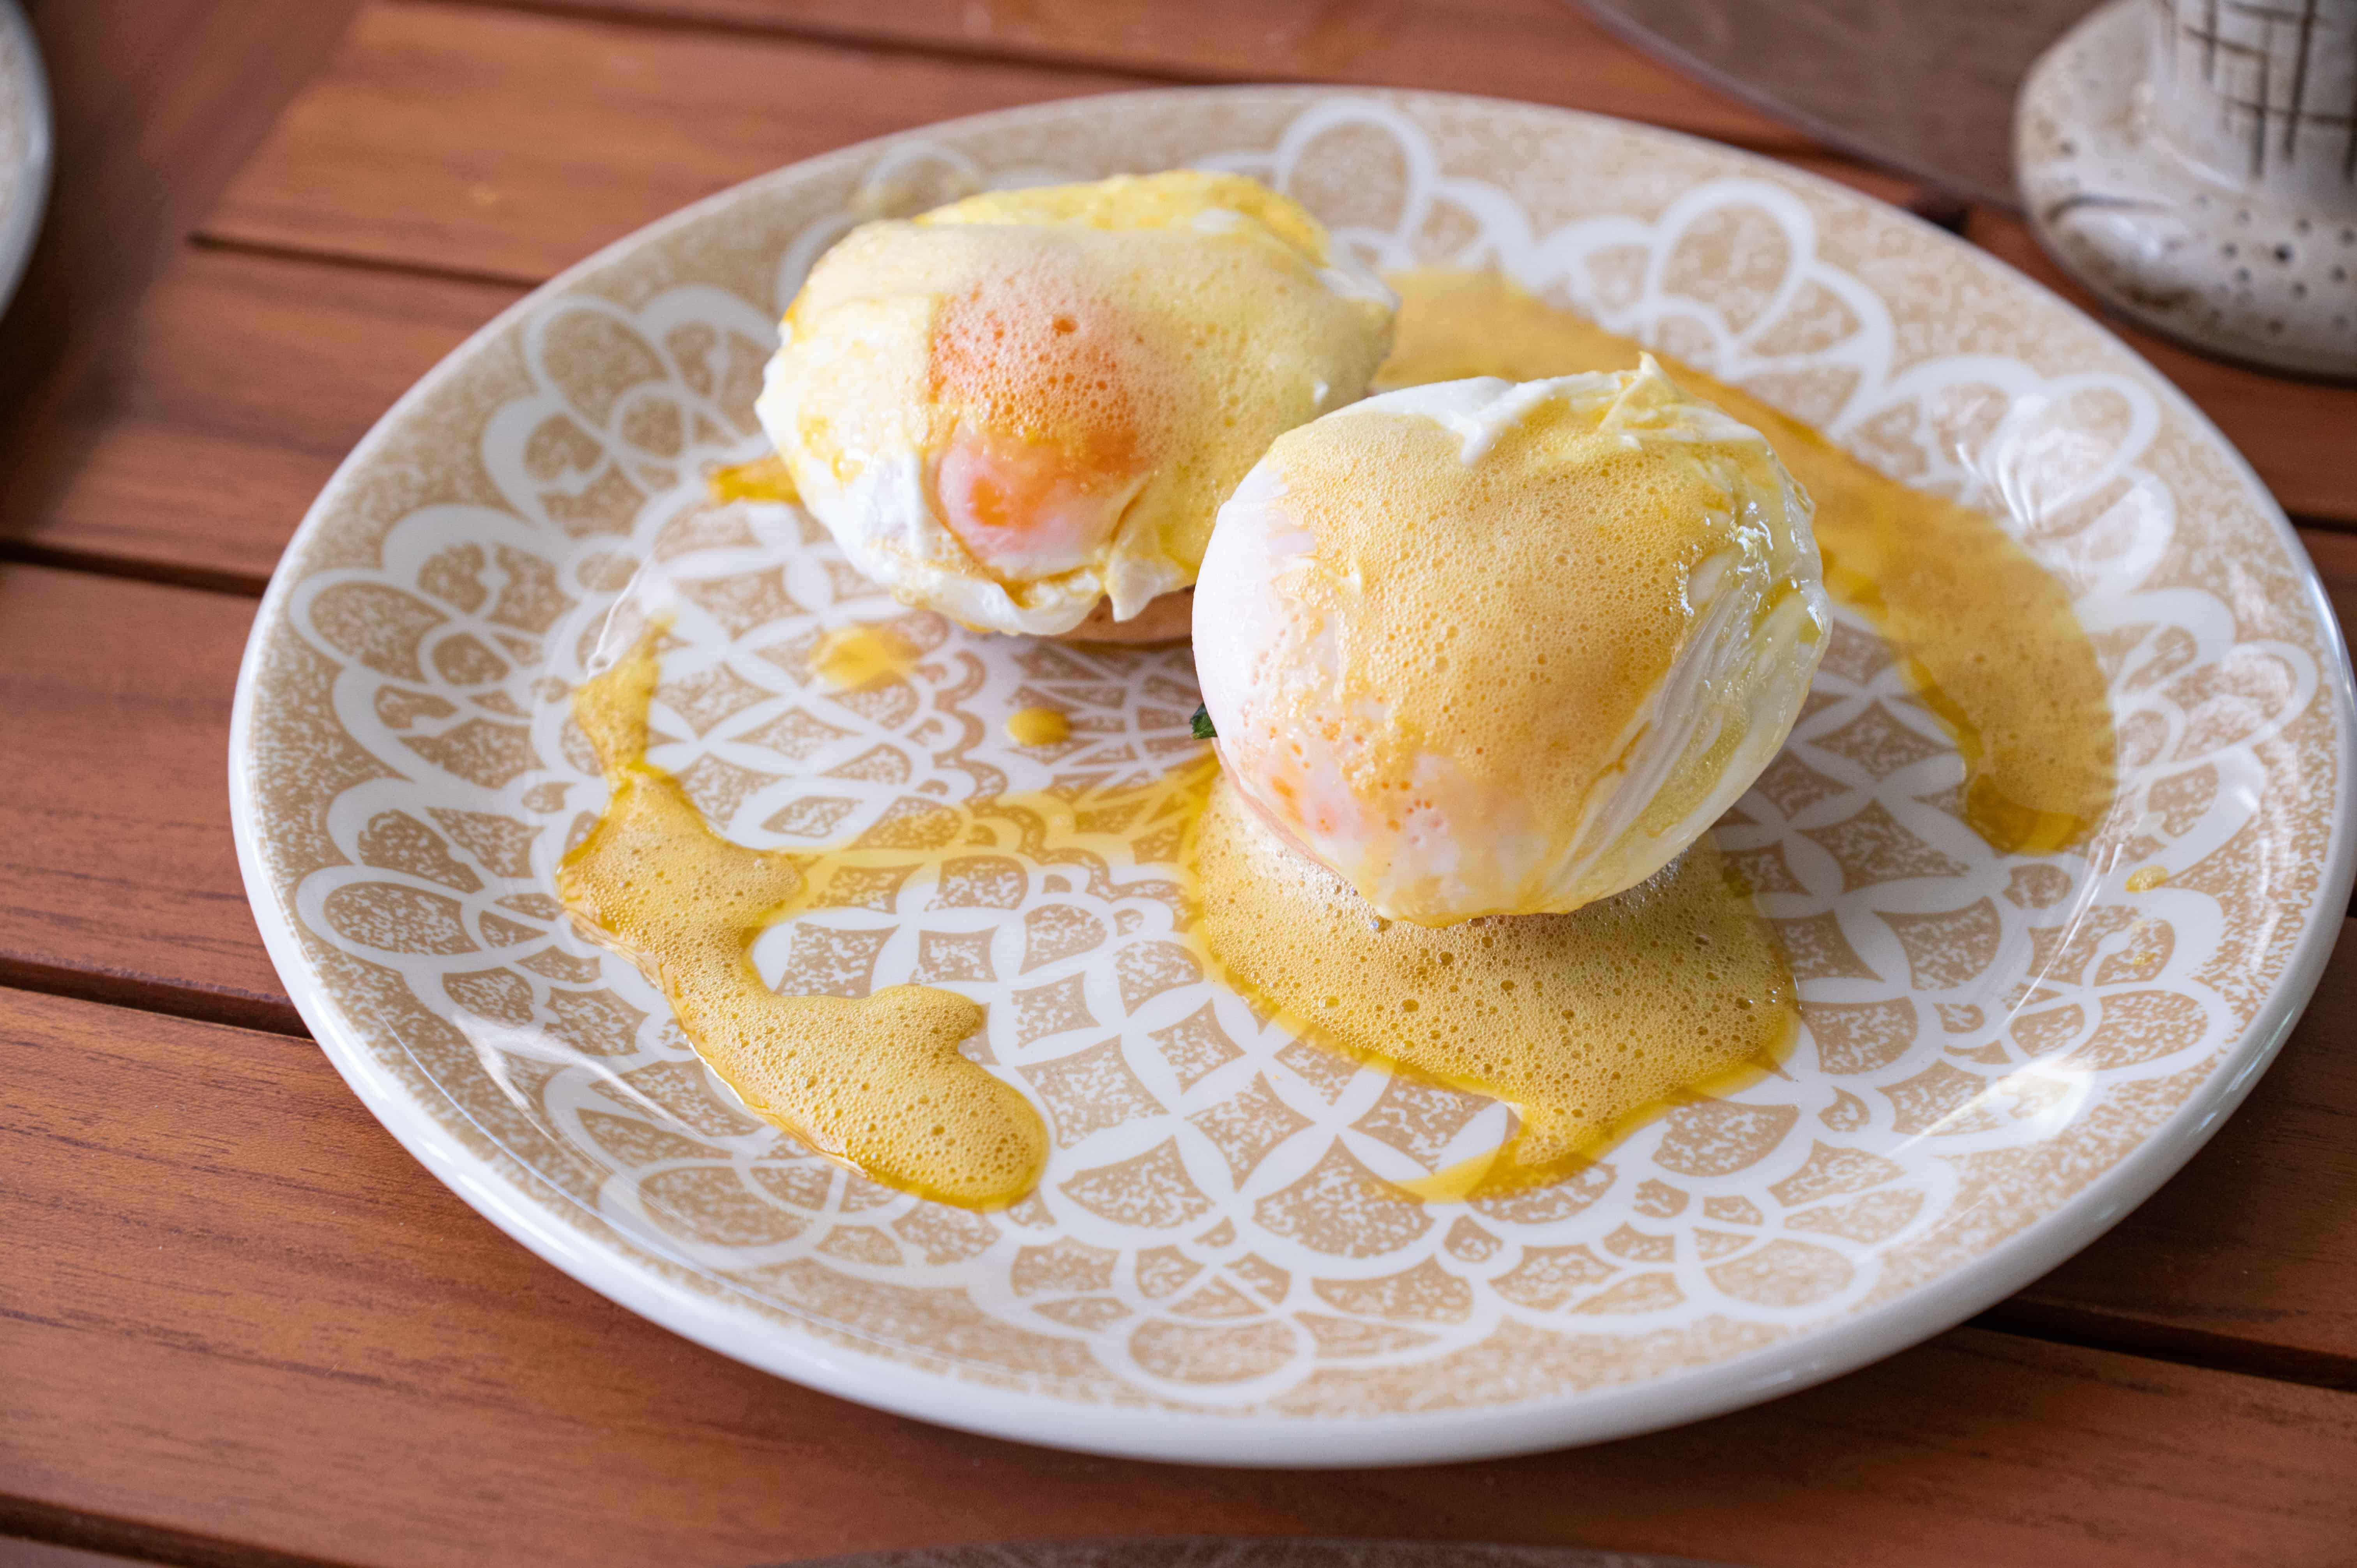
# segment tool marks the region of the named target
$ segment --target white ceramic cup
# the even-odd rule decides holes
[[[2357,377],[2357,0],[2114,0],[2094,12],[2031,68],[2017,106],[2018,178],[2038,235],[2058,261],[2121,310],[2202,349],[2279,368],[2333,377]]]

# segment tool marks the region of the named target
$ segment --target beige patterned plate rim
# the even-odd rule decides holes
[[[47,197],[50,167],[52,130],[46,80],[35,35],[15,0],[0,0],[0,310],[5,309],[33,247]]]
[[[364,1103],[439,1179],[532,1250],[629,1308],[758,1368],[926,1420],[1063,1446],[1199,1462],[1340,1465],[1455,1459],[1622,1435],[1736,1407],[1831,1376],[1943,1329],[2046,1271],[2115,1221],[2196,1150],[2262,1070],[2316,984],[2350,893],[2351,680],[2336,622],[2280,509],[2191,404],[2099,327],[1970,246],[1819,178],[1690,137],[1563,111],[1434,93],[1239,87],[1110,95],[1001,112],[849,147],[724,192],[618,242],[507,310],[405,394],[339,470],[288,548],[249,640],[231,731],[232,817],[254,917],[307,1023]],[[562,698],[631,566],[657,567],[693,609],[666,667],[664,761],[734,835],[775,844],[900,831],[928,802],[1081,777],[992,738],[996,716],[1034,681],[1092,715],[1073,768],[1169,752],[1183,660],[1026,650],[937,628],[900,707],[811,694],[785,654],[873,595],[788,508],[703,506],[697,468],[759,449],[741,396],[781,296],[850,214],[900,209],[980,184],[1184,162],[1243,168],[1292,189],[1380,260],[1486,259],[1783,402],[1882,466],[1932,486],[2002,488],[2105,648],[2128,768],[2103,857],[1998,861],[1953,831],[1953,748],[1917,725],[1874,638],[1845,631],[1790,751],[1726,828],[1799,954],[1813,1036],[1789,1078],[1657,1122],[1546,1204],[1447,1210],[1351,1198],[1448,1157],[1494,1108],[1320,1068],[1203,978],[1165,894],[985,825],[969,870],[891,882],[856,910],[795,923],[761,961],[849,988],[929,975],[991,1003],[989,1060],[1049,1108],[1059,1147],[1038,1198],[972,1224],[826,1169],[725,1103],[639,981],[548,920],[546,869],[597,788],[565,746]],[[2158,899],[2129,906],[2121,879],[2147,861],[2173,873]]]

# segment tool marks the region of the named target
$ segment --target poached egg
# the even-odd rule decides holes
[[[1194,580],[1218,506],[1278,434],[1360,398],[1389,349],[1394,300],[1378,278],[1336,250],[1324,229],[1298,204],[1240,175],[1178,171],[978,195],[911,219],[862,224],[820,259],[788,311],[757,409],[802,498],[862,571],[903,600],[985,630],[1050,636],[1075,628],[1104,600],[1118,622]]]
[[[1385,393],[1281,435],[1222,509],[1197,586],[1194,643],[1199,676],[1228,779],[1280,837],[1345,878],[1379,915],[1438,927],[1482,916],[1563,913],[1631,887],[1657,873],[1719,817],[1776,754],[1796,717],[1831,628],[1808,501],[1759,432],[1678,389],[1648,355],[1638,370],[1522,382],[1481,377]]]

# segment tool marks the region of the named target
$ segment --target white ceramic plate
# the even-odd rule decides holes
[[[0,0],[0,311],[5,308],[32,249],[47,195],[50,161],[51,126],[45,77],[35,37],[14,0]]]
[[[2094,324],[1980,252],[1900,213],[1782,166],[1660,131],[1563,112],[1456,97],[1287,88],[1152,92],[1015,110],[843,150],[725,192],[607,250],[504,314],[406,395],[351,456],[305,521],[263,605],[242,675],[231,758],[241,860],[271,952],[320,1043],[372,1111],[436,1175],[530,1248],[616,1301],[756,1367],[925,1419],[1064,1446],[1206,1462],[1344,1465],[1459,1458],[1611,1437],[1738,1406],[1850,1369],[1949,1326],[2052,1267],[2147,1194],[2199,1146],[2261,1070],[2312,989],[2349,897],[2350,673],[2328,606],[2279,510],[2186,400]],[[1646,1126],[1578,1182],[1476,1205],[1424,1206],[1392,1188],[1494,1138],[1503,1108],[1360,1070],[1286,1036],[1204,978],[1172,888],[1123,865],[1167,853],[1168,824],[1105,819],[1063,842],[1001,798],[1057,788],[1078,800],[1196,753],[1185,650],[1096,650],[966,635],[923,615],[900,622],[927,652],[907,681],[845,697],[806,684],[805,654],[825,628],[899,614],[791,507],[707,502],[703,473],[762,450],[748,410],[777,314],[814,255],[861,215],[917,209],[979,186],[1191,164],[1247,170],[1300,197],[1376,262],[1501,265],[1534,287],[1770,397],[1906,480],[2013,507],[2029,545],[2070,583],[2113,677],[2123,804],[2087,854],[1999,857],[1952,814],[1962,762],[1871,633],[1846,620],[1792,746],[1722,829],[1792,949],[1810,1028],[1786,1075]],[[604,616],[636,571],[677,596],[652,753],[739,842],[792,848],[859,841],[873,875],[856,897],[771,931],[756,959],[791,987],[854,993],[903,979],[949,985],[988,1004],[985,1058],[1043,1108],[1055,1144],[1042,1188],[1010,1212],[978,1217],[877,1187],[813,1156],[734,1104],[630,966],[573,936],[550,898],[554,864],[603,799],[566,710]],[[1076,715],[1070,743],[1027,751],[1004,737],[1006,713],[1045,700]],[[984,823],[939,875],[910,872],[951,800]],[[2126,874],[2151,865],[2168,886],[2131,896]]]

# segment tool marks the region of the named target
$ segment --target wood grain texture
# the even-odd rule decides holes
[[[0,800],[0,979],[275,1026],[298,1026],[249,918],[228,822],[227,732],[234,679],[253,605],[240,598],[22,565],[0,565],[0,714],[5,714],[14,785]]]
[[[442,5],[378,5],[361,15],[331,63],[303,90],[204,226],[214,239],[534,284],[613,240],[695,199],[784,164],[882,133],[1012,104],[1138,87],[1135,78]]]
[[[1616,38],[1567,0],[904,0],[884,6],[863,0],[520,0],[522,7],[553,13],[712,26],[1146,74],[1168,80],[1211,81],[1299,81],[1417,87],[1527,100],[1660,124],[1763,150],[1810,151],[1808,139],[1791,127],[1708,90]]]
[[[1087,1458],[957,1434],[814,1395],[693,1348],[579,1288],[468,1212],[383,1135],[311,1049],[290,1039],[22,993],[0,995],[0,1070],[15,1089],[0,1127],[0,1213],[16,1264],[0,1274],[0,1348],[12,1418],[0,1425],[0,1493],[285,1552],[366,1563],[775,1562],[832,1551],[1033,1536],[1198,1532],[1419,1536],[1609,1546],[1780,1564],[1905,1562],[1914,1566],[2069,1559],[2078,1564],[2327,1563],[2357,1530],[2357,1397],[1966,1329],[1835,1383],[1746,1412],[1649,1438],[1491,1465],[1320,1475],[1193,1469]]]
[[[1964,231],[1965,237],[2100,320],[2193,400],[2246,457],[2286,510],[2302,521],[2357,528],[2357,386],[2338,386],[2245,369],[2192,352],[2111,314],[2103,302],[2060,272],[2040,247],[2026,223],[2011,214],[1975,207]]]
[[[776,166],[878,134],[1011,104],[1160,84],[1146,79],[852,48],[760,34],[673,30],[465,5],[414,3],[373,7],[359,18],[331,65],[294,101],[271,137],[204,223],[214,241],[533,284],[684,203]],[[1815,157],[1803,165],[1887,199],[1909,200],[1915,188],[1840,159]]]
[[[16,1537],[0,1537],[0,1568],[119,1568],[136,1560]]]
[[[27,8],[48,66],[56,132],[51,191],[41,235],[15,300],[0,323],[0,416],[10,416],[1,443],[0,541],[13,532],[25,477],[46,448],[46,410],[70,392],[85,363],[103,353],[125,307],[155,275],[267,130],[282,104],[328,54],[361,0],[32,0]]]
[[[121,1519],[58,1508],[21,1498],[0,1496],[0,1530],[12,1532],[0,1540],[0,1568],[118,1568],[124,1564],[167,1565],[170,1568],[339,1568],[325,1560],[275,1552],[241,1542],[153,1527]]]
[[[56,418],[38,496],[26,498],[17,536],[20,554],[259,595],[293,531],[344,456],[409,385],[521,293],[511,287],[187,248],[145,295],[114,350],[91,371]]]
[[[246,912],[225,820],[226,720],[250,600],[17,564],[0,567],[0,705],[25,767],[0,816],[0,978],[66,995],[0,991],[0,1567],[65,1568],[129,1559],[212,1568],[499,1562],[748,1563],[868,1547],[1037,1536],[1213,1530],[1555,1541],[1759,1563],[2341,1563],[2357,1533],[2357,1395],[2281,1381],[2357,1382],[2357,935],[2277,1066],[2211,1147],[2136,1216],[1990,1320],[2196,1366],[1972,1329],[1776,1405],[1652,1438],[1498,1465],[1339,1476],[1184,1470],[1062,1455],[942,1432],[805,1392],[684,1344],[577,1287],[479,1220],[397,1148],[306,1040],[162,1015],[296,1026]],[[1156,81],[1291,77],[1442,87],[1576,104],[1799,154],[1791,134],[1606,42],[1562,0],[525,0],[378,4],[215,209],[212,199],[332,43],[359,0],[28,0],[60,84],[60,200],[21,304],[0,326],[0,553],[253,594],[336,458],[418,374],[530,284],[681,203],[778,164],[884,131],[1005,104]],[[2123,332],[2209,410],[2296,513],[2357,526],[2357,394],[2236,371]],[[2304,532],[2345,624],[2357,609],[2357,532]],[[2015,224],[1981,213],[1973,237],[2080,302]],[[1834,161],[1803,160],[1889,199],[1910,189]],[[210,249],[178,242],[209,207]]]

